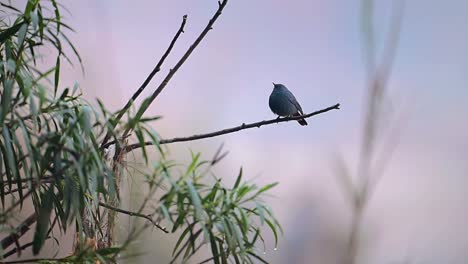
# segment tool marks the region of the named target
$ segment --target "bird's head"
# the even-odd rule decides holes
[[[273,82],[274,88],[281,88],[286,87],[282,84],[278,84]]]

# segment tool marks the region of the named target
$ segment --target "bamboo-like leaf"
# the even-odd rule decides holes
[[[6,173],[8,180],[10,191],[12,187],[12,178],[16,178],[17,182],[19,199],[21,200],[21,206],[23,202],[23,192],[21,186],[21,179],[18,166],[17,165],[17,160],[16,154],[13,148],[13,142],[11,138],[10,131],[5,125],[2,129],[2,133],[4,140],[4,158],[7,158],[5,163],[6,167]]]
[[[41,205],[38,212],[38,219],[34,236],[33,245],[33,252],[36,256],[44,244],[45,239],[46,241],[47,234],[49,227],[49,222],[51,211],[52,213],[54,202],[53,204],[54,189],[52,185],[46,192],[41,195],[42,196],[41,201]]]
[[[202,204],[198,193],[197,191],[190,180],[188,179],[184,181],[187,184],[191,199],[192,203],[195,208],[195,214],[198,220],[202,220],[203,214]]]
[[[18,31],[17,44],[20,49],[23,46],[27,31],[28,27],[28,24],[24,23],[23,23]]]
[[[270,229],[272,232],[274,236],[275,240],[275,248],[277,247],[278,241],[278,234],[274,224],[268,219],[265,219],[265,221],[270,228]]]
[[[145,139],[143,134],[139,126],[137,126],[134,132],[135,132],[136,137],[137,135],[138,142],[140,145],[144,159],[146,164],[148,163],[148,157],[146,149]]]
[[[6,116],[10,111],[11,104],[12,100],[13,88],[13,81],[10,79],[5,79],[3,83],[3,92],[1,100],[1,107],[0,124],[2,125]]]
[[[58,8],[56,0],[51,0],[52,4],[54,8],[54,11],[57,23],[56,26],[57,24],[57,35],[60,31],[60,24],[61,26],[60,20],[61,20],[59,8]]]
[[[268,264],[268,262],[253,252],[251,251],[249,251],[246,253],[250,255],[261,262],[265,264]]]
[[[192,155],[192,161],[190,165],[188,166],[185,174],[186,176],[190,175],[194,172],[197,167],[199,158],[200,158],[200,153],[195,154],[197,155]]]
[[[215,264],[220,264],[219,257],[220,259],[220,254],[219,254],[215,237],[211,231],[209,233],[210,244],[211,246],[211,251],[213,256],[213,260]],[[221,251],[222,253],[222,250]]]
[[[0,181],[0,196],[3,209],[5,206],[5,184],[4,186],[3,176],[2,179]],[[3,158],[2,151],[0,151],[0,175],[3,175],[3,164],[4,160]],[[0,150],[3,150],[4,148],[2,143],[0,140]]]
[[[242,179],[243,170],[242,167],[241,167],[237,178],[235,183],[233,187],[233,189],[239,188],[238,187]]]
[[[193,228],[193,225],[188,225],[184,230],[180,236],[179,237],[174,247],[172,254],[173,257],[175,253],[178,249],[181,243],[187,235],[187,234],[192,233],[191,229]]]
[[[263,208],[261,204],[257,202],[256,201],[256,206],[257,212],[260,218],[262,226],[265,221],[264,209]]]
[[[59,86],[60,72],[60,56],[57,56],[56,61],[55,69],[54,80],[54,97],[57,93],[58,87]]]
[[[0,33],[0,43],[4,43],[6,40],[7,39],[16,34],[20,29],[23,26],[24,22],[23,22],[16,24],[13,26]]]

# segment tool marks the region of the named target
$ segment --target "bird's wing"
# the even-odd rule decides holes
[[[301,107],[299,103],[294,96],[289,90],[288,93],[289,91],[289,96],[287,96],[288,99],[290,103],[292,103],[296,108],[301,115],[303,114],[302,108]]]

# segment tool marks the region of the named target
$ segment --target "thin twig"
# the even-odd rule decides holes
[[[119,208],[112,206],[102,202],[99,202],[99,206],[105,207],[106,208],[120,213],[129,215],[130,216],[134,216],[144,218],[151,222],[151,223],[159,229],[166,233],[169,233],[169,231],[164,227],[155,222],[149,215],[147,215],[135,212],[129,211]]]
[[[120,110],[116,118],[116,122],[120,121],[122,117],[128,110],[137,98],[143,91],[148,85],[152,79],[155,75],[157,73],[161,70],[161,67],[165,60],[172,50],[181,33],[184,33],[184,29],[188,15],[184,15],[182,22],[179,29],[173,38],[170,44],[165,52],[155,67],[142,84],[139,88],[128,101],[124,107]],[[106,144],[110,136],[110,131],[105,137],[102,143],[102,148]]]
[[[62,260],[63,259],[55,258],[34,258],[30,259],[27,259],[11,261],[4,261],[0,263],[7,264],[17,264],[22,263],[20,264],[27,263],[31,263],[48,262],[58,262]]]
[[[191,239],[187,239],[187,241],[182,245],[178,251],[174,256],[173,259],[168,263],[170,264],[174,264],[177,259],[183,251],[188,245],[188,244],[193,241]],[[198,236],[202,231],[202,229],[198,230],[192,237],[198,237]]]
[[[28,243],[27,243],[18,248],[15,248],[7,252],[3,255],[3,259],[7,258],[19,251],[19,252],[23,250],[28,248],[29,247],[33,246],[34,242],[30,242]],[[52,237],[48,236],[47,235],[46,239],[50,239]]]
[[[242,125],[213,132],[204,134],[194,135],[187,137],[180,137],[169,139],[163,139],[159,141],[159,144],[168,144],[178,142],[182,142],[198,140],[206,138],[214,137],[222,135],[236,132],[241,130],[253,128],[257,127],[258,128],[262,126],[271,124],[291,121],[296,120],[309,118],[332,110],[339,109],[340,104],[336,104],[326,108],[307,114],[299,116],[293,116],[266,120],[248,124],[243,123]],[[129,152],[135,149],[142,147],[139,143],[134,143],[136,144],[131,144],[125,147],[124,151]],[[153,142],[145,142],[145,146],[149,145],[153,145]]]
[[[201,42],[207,34],[213,27],[214,24],[218,18],[222,13],[222,11],[227,4],[228,0],[218,1],[218,9],[214,15],[209,21],[207,25],[204,29],[199,36],[189,48],[173,68],[169,72],[159,86],[147,100],[144,105],[140,107],[140,108],[136,114],[135,118],[137,120],[142,117],[145,112],[156,98],[162,91],[167,85],[172,78],[178,70],[184,63],[195,49]],[[132,130],[129,128],[124,132],[124,136],[128,134]]]
[[[15,228],[15,231],[11,233],[6,237],[1,240],[1,245],[3,250],[7,248],[14,243],[19,238],[25,234],[26,232],[30,230],[30,226],[36,222],[37,221],[37,217],[36,213],[32,213],[28,218]]]
[[[19,199],[11,205],[11,206],[2,213],[5,214],[5,215],[9,213],[15,208],[18,206],[23,204],[23,203],[26,199],[28,197],[36,190],[34,189],[30,189],[27,193],[23,195],[21,199]]]

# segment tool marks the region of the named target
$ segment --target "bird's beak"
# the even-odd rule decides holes
[[[276,84],[273,82],[272,83],[275,87]]]

